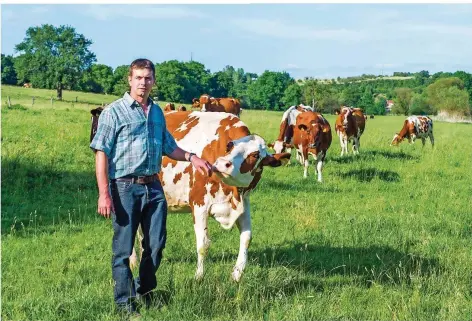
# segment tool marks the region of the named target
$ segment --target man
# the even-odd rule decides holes
[[[137,59],[130,64],[128,79],[131,91],[108,106],[102,113],[99,119],[97,132],[90,146],[96,153],[96,174],[99,192],[98,205],[98,213],[106,218],[112,217],[114,233],[113,238],[112,276],[115,282],[114,297],[118,309],[137,314],[135,299],[136,295],[146,298],[157,285],[155,274],[160,264],[166,241],[166,227],[167,205],[164,193],[157,174],[160,170],[163,154],[177,161],[189,161],[203,174],[211,175],[211,165],[206,161],[178,147],[174,139],[168,131],[162,109],[149,98],[149,94],[155,82],[155,68],[152,62],[146,59]],[[132,253],[136,232],[140,223],[143,231],[143,252],[139,269],[139,277],[134,280],[129,265],[129,257]]]

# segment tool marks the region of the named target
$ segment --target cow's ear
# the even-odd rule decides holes
[[[292,154],[288,153],[278,153],[280,154],[269,155],[265,157],[262,161],[262,165],[264,166],[277,167],[283,165],[285,165],[289,160]]]

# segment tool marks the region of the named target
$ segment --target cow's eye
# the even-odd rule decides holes
[[[234,147],[234,143],[232,141],[228,143],[227,146],[226,152],[230,152],[233,148]]]

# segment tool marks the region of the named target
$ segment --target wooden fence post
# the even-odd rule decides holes
[[[11,108],[11,100],[9,95],[8,98],[8,107]]]
[[[75,101],[77,104],[78,100],[78,96],[77,95]]]
[[[35,98],[33,95],[32,100],[32,108],[34,106]]]

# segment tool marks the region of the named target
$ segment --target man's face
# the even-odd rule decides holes
[[[152,70],[148,69],[132,69],[132,75],[128,77],[130,88],[130,93],[141,97],[148,96],[150,92],[155,81],[154,76],[153,78]]]

